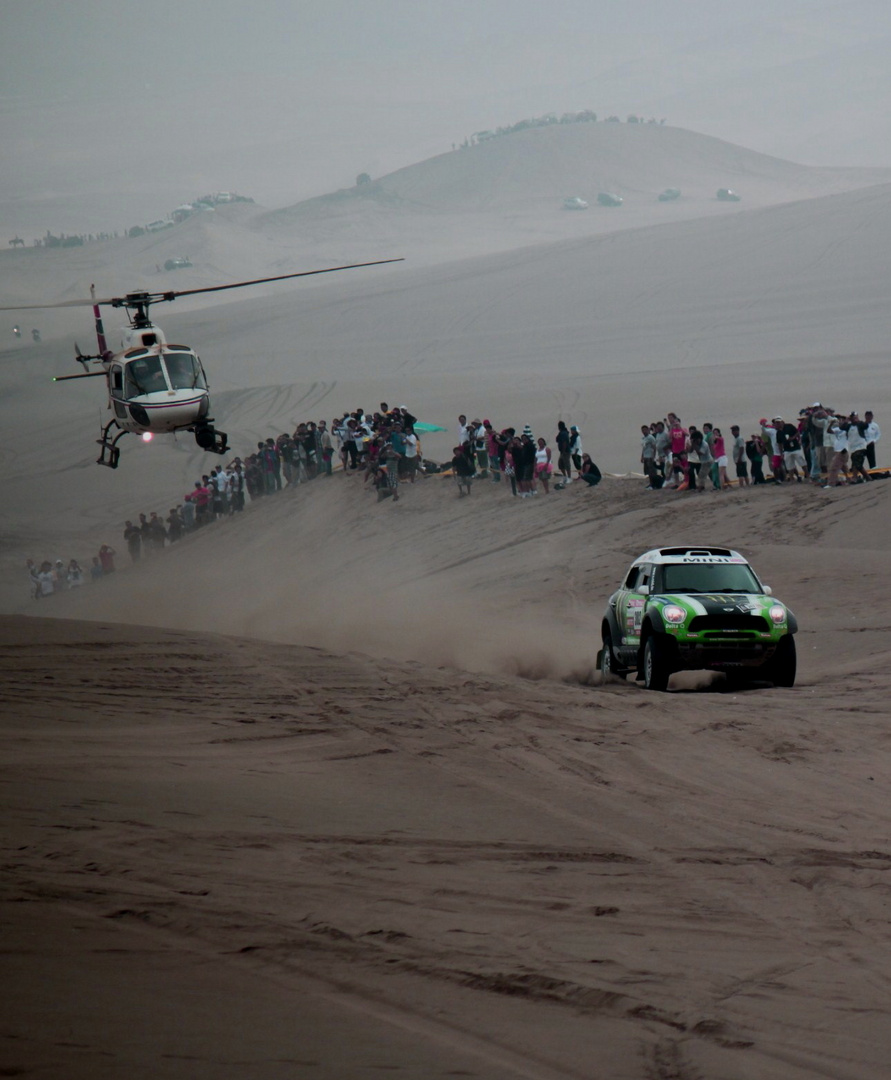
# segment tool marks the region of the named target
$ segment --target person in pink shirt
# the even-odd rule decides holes
[[[681,424],[680,418],[670,412],[666,422],[669,434],[672,459],[672,468],[678,489],[685,489],[688,484],[687,444],[688,432]]]
[[[499,453],[500,447],[497,433],[488,419],[483,419],[483,425],[485,432],[485,438],[488,461],[488,467],[492,482],[500,482],[501,478],[501,465]]]
[[[725,447],[724,439],[719,428],[713,428],[712,452],[718,471],[718,486],[719,490],[723,490],[731,486],[727,476],[727,468],[728,460]]]

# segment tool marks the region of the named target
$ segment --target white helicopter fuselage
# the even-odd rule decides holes
[[[191,428],[205,420],[210,409],[207,382],[200,360],[195,352],[187,346],[168,343],[162,331],[157,326],[143,326],[127,333],[124,350],[106,361],[109,407],[113,412],[115,423],[124,432],[160,434]]]

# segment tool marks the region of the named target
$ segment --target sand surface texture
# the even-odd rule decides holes
[[[155,313],[170,339],[195,344],[210,374],[215,416],[242,457],[265,436],[387,399],[449,429],[424,440],[425,456],[448,458],[459,411],[553,436],[558,418],[582,426],[585,447],[608,475],[600,486],[512,500],[506,485],[479,481],[464,500],[449,480],[430,476],[382,504],[358,477],[340,475],[285,491],[131,566],[121,536],[124,519],[174,506],[216,460],[182,439],[124,440],[119,470],[97,469],[95,442],[106,409],[100,379],[52,386],[50,375],[72,371],[73,340],[89,348],[90,311],[0,312],[2,341],[39,318],[44,340],[4,349],[0,377],[4,513],[0,549],[0,762],[4,875],[0,879],[0,1075],[75,1078],[443,1077],[666,1080],[885,1080],[889,1056],[889,835],[890,483],[824,490],[805,485],[691,494],[646,491],[637,477],[639,425],[676,410],[686,422],[744,425],[822,400],[845,411],[871,409],[891,432],[887,361],[890,174],[800,167],[680,130],[603,126],[531,132],[404,169],[373,186],[275,212],[237,207],[157,236],[63,250],[0,251],[0,303],[29,303],[150,288],[186,288],[373,257],[407,255],[406,264],[210,302],[185,299]],[[601,682],[593,670],[604,604],[634,557],[655,545],[705,542],[738,548],[799,618],[797,686],[730,692],[719,676],[677,676],[668,695]],[[88,561],[104,542],[119,550],[115,575],[38,603],[29,599],[25,557]],[[564,214],[561,198],[622,184],[626,205]],[[195,264],[175,279],[154,267],[181,252]],[[686,194],[666,209],[655,196],[672,183]],[[718,185],[742,191],[741,204],[716,203]]]

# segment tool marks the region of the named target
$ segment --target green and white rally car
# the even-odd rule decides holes
[[[784,604],[772,598],[770,587],[763,586],[745,559],[737,551],[716,547],[668,547],[647,552],[634,561],[620,588],[610,597],[602,623],[603,646],[597,661],[605,680],[635,672],[650,690],[665,690],[672,672],[688,669],[724,670],[735,681],[766,680],[783,687],[793,687],[796,673],[795,616]]]

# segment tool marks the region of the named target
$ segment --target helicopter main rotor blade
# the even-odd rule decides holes
[[[0,311],[11,311],[41,309],[60,308],[82,306],[91,306],[101,304],[109,305],[113,303],[113,299],[104,299],[98,300],[90,299],[63,301],[62,302],[43,304],[17,305],[9,306],[0,306]]]
[[[160,302],[171,301],[179,297],[220,291],[308,276],[312,276],[345,270],[405,261],[403,257],[395,258],[282,275],[216,286],[187,290],[129,294],[123,297],[96,299],[79,299],[46,304],[0,306],[0,311],[9,311],[104,305],[116,307],[132,307],[138,302],[146,306]],[[135,302],[130,304],[131,297],[135,298]]]
[[[220,291],[231,289],[307,276],[319,275],[338,271],[386,264],[404,261],[403,257],[356,264],[352,264],[317,270],[294,273],[217,286],[178,291],[159,294],[160,298],[165,300],[183,296]],[[96,301],[100,304],[104,301]]]

